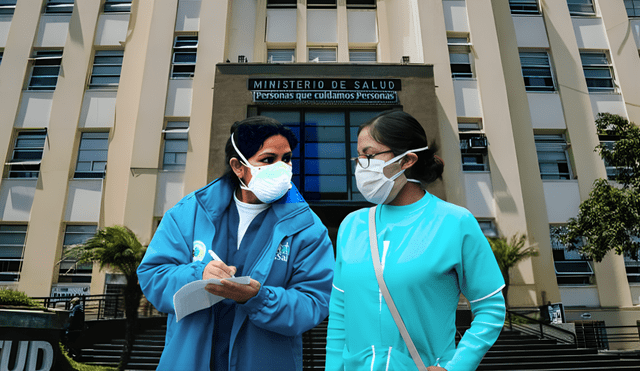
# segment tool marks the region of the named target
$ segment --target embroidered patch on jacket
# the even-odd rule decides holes
[[[278,248],[276,255],[275,260],[278,260],[286,262],[288,261],[288,259],[290,251],[290,247],[288,242],[287,242],[283,244],[281,243]]]
[[[202,261],[204,258],[207,249],[205,244],[201,241],[197,240],[193,242],[193,261]]]

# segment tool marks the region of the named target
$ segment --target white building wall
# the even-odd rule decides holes
[[[53,92],[47,91],[23,91],[22,95],[22,99],[18,115],[14,126],[18,128],[39,128],[48,127],[49,123],[53,97]]]
[[[7,222],[25,222],[29,221],[30,213],[35,193],[37,180],[35,179],[14,179],[4,178],[0,188],[0,220]]]
[[[69,182],[67,202],[65,213],[65,221],[74,222],[93,222],[98,223],[101,209],[102,187],[103,183],[102,178],[98,180],[73,180]]]
[[[533,129],[554,129],[565,130],[566,128],[562,104],[559,94],[555,93],[540,93],[528,92],[527,94],[532,122]]]
[[[549,45],[543,18],[540,16],[514,16],[513,19],[516,35],[517,43],[519,47],[544,48],[548,48]]]
[[[82,109],[80,118],[79,127],[84,128],[106,128],[113,127],[115,114],[116,91],[101,91],[87,90],[84,96]]]
[[[580,199],[577,180],[544,180],[543,184],[545,199],[549,222],[552,223],[566,223],[569,218],[576,217],[578,213],[580,203]]]
[[[126,39],[130,14],[128,13],[121,14],[117,13],[112,14],[106,13],[108,14],[101,14],[98,22],[94,44],[97,46],[120,46]]]
[[[199,26],[200,16],[201,0],[179,0],[177,13],[175,31],[199,31]]]
[[[443,3],[443,10],[445,22],[446,31],[464,32],[468,32],[469,30],[467,15],[466,5],[464,0],[444,0]]]
[[[493,196],[493,191],[490,172],[464,172],[466,200],[466,208],[477,218],[495,218],[495,204]]]
[[[0,48],[4,48],[6,45],[7,40],[12,20],[12,16],[10,15],[0,15]]]
[[[592,18],[572,17],[572,21],[577,43],[579,49],[591,49],[608,50],[609,46],[602,21],[600,18]]]
[[[38,32],[34,46],[37,47],[55,47],[62,48],[65,44],[68,32],[71,15],[59,15],[43,14],[41,17]]]

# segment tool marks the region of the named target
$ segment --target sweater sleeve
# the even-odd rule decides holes
[[[163,218],[153,238],[137,271],[141,288],[146,298],[160,311],[166,313],[174,313],[173,296],[181,287],[188,283],[201,279],[205,264],[201,261],[192,261],[192,254],[191,249],[171,212],[167,212]]]
[[[453,357],[447,364],[440,366],[449,371],[460,371],[475,370],[488,350],[494,343],[498,337],[504,324],[505,316],[505,304],[502,292],[497,292],[494,295],[476,302],[472,302],[471,306],[474,317],[470,328],[466,331],[458,345]]]
[[[317,325],[327,317],[333,270],[334,259],[332,246],[327,230],[314,214],[315,222],[314,226],[296,236],[298,243],[302,244],[300,251],[296,255],[293,267],[294,272],[286,287],[262,286],[256,296],[240,306],[248,315],[249,320],[258,327],[287,336],[297,336]]]

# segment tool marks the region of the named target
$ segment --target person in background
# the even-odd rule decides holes
[[[256,116],[234,123],[225,149],[227,169],[226,173],[206,186],[186,196],[165,214],[138,269],[138,276],[144,294],[157,309],[168,314],[166,339],[158,370],[218,371],[223,370],[302,370],[302,334],[327,318],[334,262],[333,248],[327,230],[291,182],[292,174],[291,158],[298,141],[292,131],[271,118]],[[221,278],[222,285],[207,285],[207,292],[226,298],[210,308],[197,311],[176,322],[173,300],[174,294],[187,283],[208,278]],[[235,275],[252,277],[248,286],[225,280]]]
[[[84,306],[82,300],[78,297],[73,297],[70,301],[70,312],[68,322],[65,331],[64,344],[69,354],[73,359],[77,359],[81,357],[81,347],[78,341],[84,332],[85,324],[85,319]]]
[[[375,233],[380,247],[378,256],[386,285],[426,370],[468,371],[475,370],[486,352],[496,340],[504,323],[505,305],[502,293],[504,282],[491,248],[473,215],[464,208],[445,202],[426,191],[425,186],[441,177],[444,163],[435,153],[436,147],[428,145],[425,131],[417,120],[401,110],[385,111],[359,127],[355,176],[358,189],[367,200],[375,204]],[[418,361],[414,361],[390,311],[377,280],[370,247],[369,228],[369,209],[362,209],[347,215],[338,232],[336,259],[328,328],[326,370],[416,370]],[[470,302],[474,320],[456,348],[455,339],[455,315],[461,292]]]

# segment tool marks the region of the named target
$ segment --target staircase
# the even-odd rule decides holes
[[[609,370],[640,370],[640,353],[631,354],[627,357],[622,357],[618,354],[608,354],[600,353],[594,348],[578,348],[574,345],[568,344],[560,344],[552,340],[542,340],[535,336],[522,334],[515,331],[503,330],[499,338],[483,359],[477,371],[493,371],[504,370],[515,371],[534,370],[557,371],[586,371]]]
[[[544,340],[532,335],[525,335],[517,331],[504,329],[496,342],[485,356],[477,370],[482,371],[529,371],[533,370],[556,371],[595,371],[640,370],[640,352],[624,354],[602,353],[595,348],[579,348],[571,344],[561,344],[553,340]],[[153,370],[157,367],[164,345],[166,326],[143,330],[136,338],[131,359],[126,370]],[[324,370],[324,365],[327,325],[326,320],[303,335],[303,370]],[[109,342],[98,343],[89,348],[83,349],[81,362],[91,364],[109,366],[117,366],[124,342],[124,339],[115,339]]]
[[[157,368],[164,346],[166,326],[156,329],[147,329],[138,334],[135,340],[133,347],[130,361],[125,369],[130,370],[154,370]],[[95,365],[115,367],[119,362],[124,344],[124,339],[114,339],[107,343],[97,343],[88,348],[82,350],[80,362]]]

